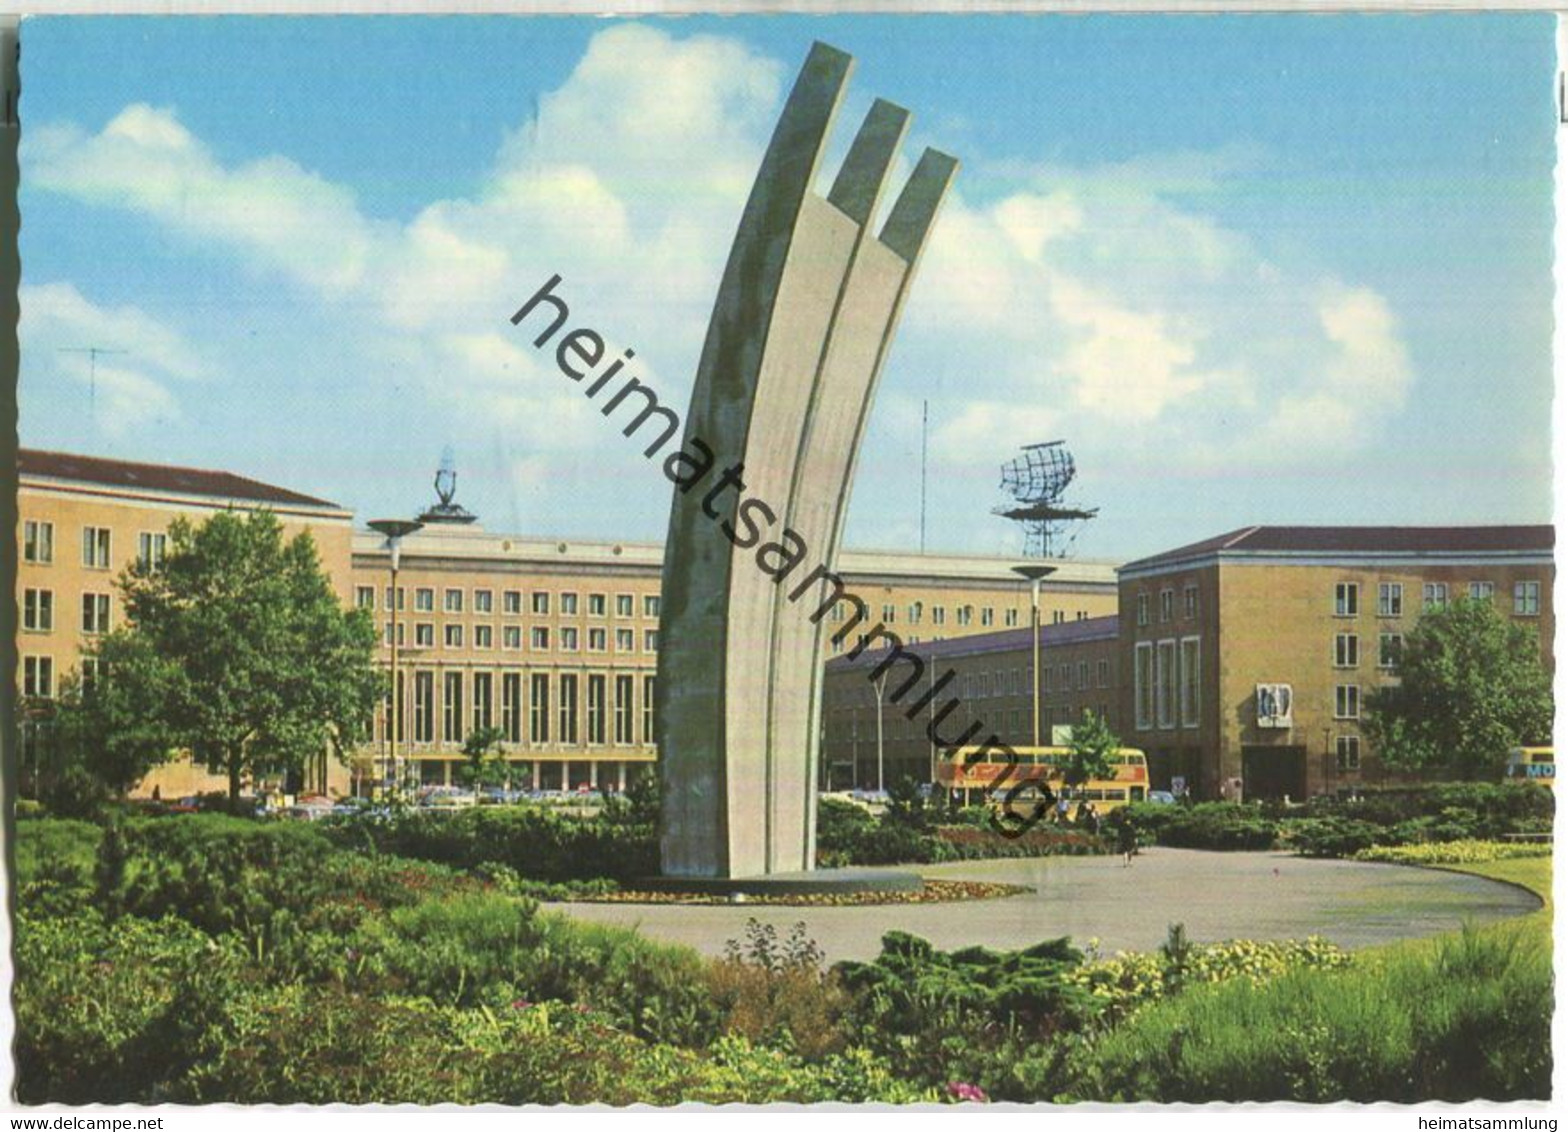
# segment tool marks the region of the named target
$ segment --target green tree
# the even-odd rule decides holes
[[[1393,669],[1400,682],[1375,690],[1367,698],[1362,726],[1385,766],[1414,770],[1440,769],[1468,779],[1500,777],[1509,747],[1550,742],[1553,714],[1550,678],[1542,664],[1536,630],[1505,618],[1488,602],[1461,600],[1442,609],[1426,612],[1406,639]]]
[[[502,785],[508,781],[508,771],[501,746],[504,733],[501,729],[491,726],[476,729],[469,734],[463,746],[463,752],[468,761],[461,769],[462,778],[474,791],[476,796],[482,786],[493,786]]]
[[[1113,772],[1112,758],[1120,747],[1120,741],[1100,715],[1086,709],[1078,723],[1073,726],[1066,759],[1063,768],[1063,784],[1070,789],[1078,787],[1091,780],[1109,778]]]
[[[100,645],[102,691],[84,699],[84,707],[105,714],[106,741],[129,776],[137,760],[174,747],[185,748],[212,772],[227,775],[231,800],[238,797],[242,781],[263,772],[302,769],[307,760],[334,748],[340,758],[359,740],[387,681],[374,665],[376,633],[366,610],[345,610],[320,564],[312,537],[305,531],[286,542],[278,519],[266,510],[243,514],[227,510],[196,527],[181,518],[170,524],[168,553],[157,567],[135,564],[120,576],[128,623]]]
[[[156,652],[146,636],[121,627],[99,641],[86,653],[83,666],[63,681],[58,701],[48,704],[45,734],[48,770],[40,783],[42,796],[59,812],[85,812],[107,797],[121,797],[154,768],[174,755],[181,739],[162,711],[180,677],[177,662]],[[118,675],[113,682],[100,677],[111,670]]]

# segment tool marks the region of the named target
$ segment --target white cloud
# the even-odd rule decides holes
[[[1325,368],[1325,377],[1336,389],[1379,405],[1401,401],[1412,379],[1408,354],[1398,334],[1396,321],[1385,300],[1368,288],[1333,288],[1319,304],[1318,315],[1325,334],[1339,349],[1339,356]]]
[[[528,452],[511,466],[563,469],[592,456],[607,475],[641,461],[568,380],[505,319],[546,279],[559,272],[574,325],[600,330],[611,352],[636,348],[635,374],[657,384],[669,404],[683,402],[737,219],[785,89],[787,67],[732,40],[627,23],[598,33],[569,77],[508,135],[480,189],[469,198],[433,201],[404,227],[369,220],[349,192],[279,155],[227,167],[167,109],[131,105],[95,135],[65,126],[31,132],[25,168],[37,186],[137,212],[341,304],[346,334],[369,359],[394,359],[398,374],[419,374],[449,436],[481,425]],[[883,399],[932,400],[934,460],[983,462],[1019,443],[1062,436],[1105,459],[1137,460],[1128,435],[1156,436],[1166,470],[1298,467],[1369,444],[1407,399],[1414,377],[1396,317],[1378,293],[1266,255],[1215,212],[1229,176],[1258,155],[1233,147],[1213,153],[1158,154],[1092,169],[969,161],[940,220],[895,349]],[[907,437],[873,423],[875,442],[907,447]],[[657,477],[639,476],[640,492],[663,497]]]
[[[104,307],[95,305],[68,283],[25,285],[20,290],[21,319],[18,331],[28,388],[54,388],[64,379],[90,395],[81,401],[85,409],[90,401],[98,427],[111,435],[122,435],[146,423],[179,419],[180,405],[171,387],[210,379],[211,367],[181,335],[134,306]],[[104,350],[95,360],[87,351],[94,347]]]
[[[358,212],[352,192],[308,172],[286,157],[270,156],[230,169],[219,164],[207,147],[181,124],[173,110],[136,103],[125,108],[96,135],[88,135],[72,126],[39,128],[24,145],[29,179],[39,187],[59,191],[89,202],[125,207],[143,213],[196,240],[215,240],[256,257],[262,264],[334,293],[342,293],[361,279],[372,238],[370,226]]]
[[[942,395],[933,404],[939,445],[956,452],[994,428],[992,450],[1004,454],[1026,421],[1033,441],[1064,436],[1102,462],[1130,460],[1135,436],[1157,436],[1161,460],[1169,470],[1247,467],[1256,472],[1298,466],[1365,447],[1404,405],[1414,378],[1396,317],[1378,293],[1265,257],[1246,237],[1201,212],[1161,197],[1166,181],[1185,194],[1207,186],[1194,154],[1177,160],[1084,171],[1059,170],[986,205],[973,204],[974,185],[967,186],[943,215],[907,318],[897,357]]]

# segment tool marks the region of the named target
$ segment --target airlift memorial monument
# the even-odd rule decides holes
[[[835,562],[857,456],[879,375],[920,256],[958,162],[926,149],[877,235],[871,230],[877,206],[909,122],[908,112],[880,99],[871,107],[825,200],[812,187],[854,61],[849,55],[821,43],[814,45],[783,109],[745,208],[715,302],[685,424],[685,438],[711,446],[718,467],[743,466],[748,487],[830,572]],[[790,600],[796,579],[783,583],[716,527],[702,495],[676,487],[665,551],[656,721],[663,785],[662,869],[665,877],[720,882],[802,873],[813,869],[823,630],[819,600],[831,604],[830,582],[817,580],[803,602]],[[729,492],[718,519],[734,524],[741,495]]]

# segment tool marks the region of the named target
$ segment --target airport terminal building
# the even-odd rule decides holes
[[[841,603],[824,621],[827,667],[821,708],[822,782],[834,788],[930,776],[941,742],[992,735],[1017,746],[1031,743],[1037,690],[1042,743],[1089,709],[1105,716],[1126,744],[1146,750],[1155,790],[1181,781],[1199,797],[1307,797],[1387,780],[1360,726],[1366,695],[1391,680],[1400,645],[1423,611],[1464,597],[1487,600],[1538,635],[1544,665],[1553,667],[1554,532],[1550,526],[1420,527],[1254,526],[1127,563],[1063,560],[1041,586],[1040,673],[1033,677],[1030,588],[1007,558],[845,550],[837,565],[849,591],[866,605],[863,620]],[[309,529],[340,599],[369,611],[381,633],[380,661],[390,668],[396,604],[403,731],[397,746],[425,783],[452,783],[466,737],[478,727],[498,727],[507,757],[536,788],[619,787],[655,761],[653,697],[658,657],[662,546],[493,534],[474,521],[432,522],[403,540],[396,592],[386,538],[359,526],[345,506],[235,474],[24,449],[19,462],[18,680],[23,697],[52,698],[93,641],[122,617],[115,580],[125,565],[163,554],[168,523],[178,515],[197,521],[225,508],[271,509],[290,533]],[[350,766],[325,757],[296,787],[333,793],[361,792],[385,776],[391,753],[390,712],[384,707]],[[170,797],[223,786],[187,764],[156,771],[138,790]],[[35,729],[23,715],[23,769],[37,752]],[[920,712],[908,709],[939,682]]]
[[[123,617],[115,579],[136,558],[162,553],[167,525],[178,515],[197,522],[224,508],[272,509],[289,533],[310,529],[325,570],[343,601],[369,610],[381,633],[380,661],[390,669],[394,603],[397,607],[402,733],[397,748],[426,784],[453,782],[466,737],[479,726],[499,727],[506,756],[535,787],[618,786],[655,759],[653,726],[662,554],[659,544],[558,539],[492,533],[476,522],[434,520],[402,541],[396,593],[391,588],[391,551],[385,537],[357,526],[347,507],[225,472],[24,450],[19,458],[19,680],[25,697],[52,698],[94,640]],[[837,565],[849,591],[866,603],[870,617],[895,626],[911,640],[940,640],[1029,625],[1030,589],[1004,561],[991,557],[845,550]],[[1114,562],[1066,561],[1041,595],[1046,621],[1063,623],[1103,616],[1117,608]],[[383,707],[372,726],[372,740],[346,768],[333,758],[313,769],[299,788],[339,794],[365,789],[384,775],[391,752],[390,712]],[[172,764],[152,774],[136,791],[171,797],[225,787],[222,782],[187,764]],[[24,757],[37,750],[31,729],[24,732]],[[855,635],[835,646],[838,653],[855,647]],[[848,623],[836,609],[826,627]]]

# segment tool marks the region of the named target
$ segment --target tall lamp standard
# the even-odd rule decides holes
[[[398,592],[397,581],[400,563],[400,546],[402,538],[421,529],[425,525],[417,520],[401,519],[385,519],[369,522],[369,527],[386,537],[390,552],[391,568],[391,606],[392,624],[390,647],[391,665],[391,690],[392,710],[388,724],[389,746],[389,768],[395,789],[400,795],[402,786],[398,756],[398,736],[401,728],[402,702],[399,685],[398,608]]]
[[[1013,571],[1029,581],[1031,585],[1032,691],[1032,746],[1037,748],[1041,745],[1040,722],[1040,601],[1041,579],[1057,571],[1057,566],[1036,562],[1029,562],[1012,567]]]

